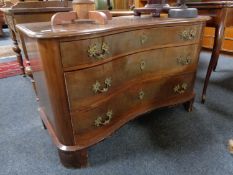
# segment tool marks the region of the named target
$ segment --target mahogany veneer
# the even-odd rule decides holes
[[[203,30],[207,17],[200,17],[192,19],[182,19],[154,18],[150,16],[139,17],[129,16],[114,18],[105,25],[98,25],[94,23],[80,23],[52,26],[48,23],[21,24],[17,26],[23,36],[31,63],[39,98],[41,117],[59,151],[61,162],[68,167],[82,167],[87,165],[87,150],[89,146],[97,143],[107,137],[124,124],[140,115],[157,108],[183,103],[187,110],[191,111],[195,94],[193,90],[199,55]],[[32,67],[40,64],[41,69],[37,70]]]

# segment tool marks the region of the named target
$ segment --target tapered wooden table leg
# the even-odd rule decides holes
[[[220,24],[217,28],[216,26],[215,35],[214,44],[212,53],[210,61],[206,75],[206,76],[203,89],[202,96],[202,103],[204,103],[206,99],[206,92],[208,85],[211,74],[213,70],[217,63],[219,57],[220,51],[222,44],[224,32],[224,26],[221,22]]]
[[[39,101],[39,99],[36,87],[35,82],[32,71],[32,68],[31,68],[29,60],[26,60],[26,64],[27,64],[25,68],[25,72],[27,76],[28,74],[28,78],[29,77],[32,84],[32,86],[36,96],[36,100]]]
[[[215,65],[213,69],[213,71],[217,71],[216,70],[218,63],[218,59],[220,58],[218,58]]]
[[[11,32],[13,43],[14,45],[13,50],[16,54],[17,60],[20,66],[20,68],[22,72],[23,75],[26,76],[25,72],[25,68],[23,62],[22,53],[21,55],[21,50],[18,45],[18,40],[17,42],[16,36],[14,32],[14,31],[11,30]]]

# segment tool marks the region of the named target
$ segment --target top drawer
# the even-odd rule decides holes
[[[153,47],[156,48],[162,47],[166,45],[181,45],[193,43],[198,42],[200,37],[201,31],[201,25],[194,25],[192,26],[166,27],[160,28],[155,28],[138,30],[126,32],[103,36],[101,37],[82,40],[65,42],[61,42],[60,45],[63,67],[66,68],[78,66],[77,68],[81,68],[87,66],[90,64],[98,62],[98,61],[112,57],[122,56],[128,53],[132,53],[140,50]]]

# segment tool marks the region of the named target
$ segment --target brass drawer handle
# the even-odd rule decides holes
[[[180,38],[185,41],[189,40],[193,40],[194,39],[196,35],[196,31],[193,29],[188,29],[190,30],[185,30],[180,33]]]
[[[110,89],[108,88],[111,87],[112,79],[110,78],[106,78],[104,82],[104,86],[106,87],[101,88],[101,85],[99,81],[95,81],[97,82],[94,84],[93,83],[92,90],[93,90],[95,94],[99,92],[101,93],[106,92]]]
[[[103,126],[109,124],[112,118],[113,113],[112,110],[108,110],[106,114],[104,115],[106,116],[98,116],[94,122],[94,125],[97,127]]]
[[[140,100],[144,100],[143,99],[145,95],[144,91],[142,90],[140,91],[138,96]]]
[[[140,37],[141,44],[144,44],[148,39],[148,37],[144,32]]]
[[[184,57],[181,56],[177,58],[178,65],[179,64],[183,65],[187,65],[191,64],[192,60],[190,56]]]
[[[143,70],[144,70],[146,66],[146,63],[143,59],[140,63],[140,69]]]
[[[186,89],[187,91],[188,85],[187,83],[182,83],[181,85],[179,84],[174,87],[174,92],[180,94],[181,94],[185,93]]]
[[[92,57],[98,60],[104,59],[109,53],[109,47],[104,41],[101,45],[100,43],[95,43],[90,46],[88,50],[88,53],[89,57]]]

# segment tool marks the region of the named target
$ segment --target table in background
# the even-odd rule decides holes
[[[228,27],[233,26],[233,1],[203,1],[201,2],[189,2],[186,4],[190,7],[194,7],[198,9],[198,13],[201,15],[208,15],[212,17],[212,19],[211,20],[207,22],[207,26],[210,27],[214,27],[215,29],[215,36],[213,48],[211,57],[206,76],[203,89],[202,96],[202,103],[204,103],[206,98],[206,93],[208,84],[212,71],[216,69],[217,64],[224,37],[224,32],[226,27]]]
[[[25,61],[26,59],[26,64],[30,64],[29,60],[28,59],[28,55],[23,38],[20,35],[16,27],[17,24],[26,23],[39,22],[43,22],[50,21],[54,13],[61,12],[71,11],[72,9],[73,8],[69,7],[66,1],[61,2],[59,1],[45,1],[43,2],[20,2],[9,8],[1,8],[1,11],[3,11],[5,16],[6,22],[8,25],[14,45],[13,49],[16,54],[17,58],[18,61],[23,74],[25,75],[25,68],[23,62],[23,58],[21,52],[21,50],[23,50]]]

